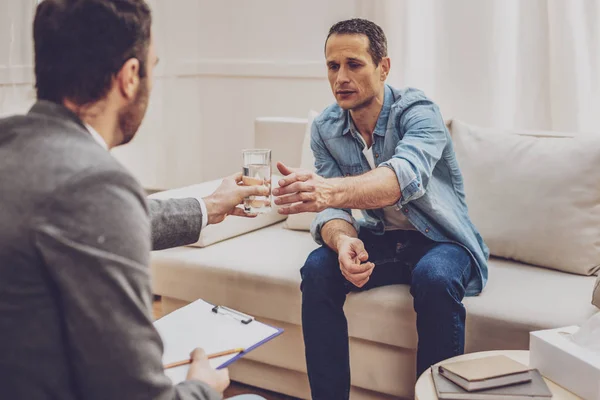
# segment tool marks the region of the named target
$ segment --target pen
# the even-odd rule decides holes
[[[245,352],[243,348],[234,348],[236,349],[232,349],[219,352],[208,355],[208,359],[211,359],[232,354]],[[193,361],[191,359],[187,359],[185,360],[179,361],[171,363],[164,365],[164,369],[167,369],[184,365],[189,364]]]

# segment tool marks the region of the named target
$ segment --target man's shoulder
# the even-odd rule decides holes
[[[75,180],[81,179],[87,175],[120,177],[120,181],[136,188],[140,185],[115,158],[94,140],[84,127],[72,121],[49,117],[31,114],[11,117],[0,120],[0,154],[13,154],[5,163],[3,173],[21,176],[19,185],[27,185],[36,186],[36,192],[49,194]]]
[[[337,103],[333,103],[324,109],[319,115],[315,117],[314,122],[319,125],[330,122],[335,122],[343,120],[345,117],[345,112]]]
[[[108,151],[88,136],[74,138],[65,136],[63,145],[55,148],[55,156],[49,164],[58,188],[65,188],[80,185],[86,181],[86,185],[92,184],[96,186],[119,188],[138,193],[143,191],[142,186],[134,176]],[[66,171],[65,176],[61,176],[60,169]],[[83,135],[91,135],[86,131]]]
[[[314,119],[313,123],[318,129],[322,136],[323,135],[334,136],[340,134],[345,125],[346,119],[346,113],[336,102],[327,107]]]
[[[394,101],[392,105],[392,109],[401,111],[405,110],[418,103],[433,104],[432,100],[430,100],[422,90],[410,87],[399,89],[389,86],[393,93]]]

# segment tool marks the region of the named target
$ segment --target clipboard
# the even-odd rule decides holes
[[[154,325],[161,337],[164,345],[163,360],[163,365],[188,358],[194,348],[201,347],[209,354],[235,348],[245,348],[244,352],[211,359],[210,364],[216,369],[225,368],[246,354],[268,342],[283,333],[283,329],[262,323],[251,316],[230,308],[218,305],[214,305],[199,299],[155,321]],[[165,370],[166,375],[176,384],[185,380],[190,365],[184,365]]]

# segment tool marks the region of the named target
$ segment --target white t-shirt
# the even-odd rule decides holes
[[[385,228],[386,231],[399,230],[415,230],[414,226],[409,221],[397,205],[392,205],[383,208]],[[364,146],[363,149],[363,153],[365,156],[371,169],[376,168],[372,147],[368,148],[364,139],[360,134],[356,135],[360,138]]]

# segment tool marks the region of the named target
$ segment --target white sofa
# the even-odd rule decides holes
[[[499,349],[528,349],[529,331],[578,324],[599,310],[590,303],[596,277],[584,275],[596,272],[600,259],[598,227],[584,226],[586,238],[561,237],[574,234],[560,222],[561,210],[552,208],[547,225],[540,227],[536,210],[541,204],[531,203],[532,209],[496,228],[502,221],[502,209],[509,198],[524,197],[524,201],[532,201],[532,189],[514,188],[520,193],[509,193],[506,184],[521,180],[524,171],[503,178],[488,168],[493,156],[477,161],[464,155],[466,150],[481,153],[482,149],[469,146],[481,144],[481,138],[465,135],[456,144],[459,163],[471,172],[465,174],[469,207],[478,217],[473,220],[483,226],[482,233],[493,251],[503,256],[544,265],[550,269],[494,257],[489,261],[489,283],[481,295],[464,299],[467,310],[466,352]],[[278,339],[252,352],[229,368],[233,380],[306,399],[310,398],[304,355],[301,325],[300,269],[310,251],[317,247],[308,232],[286,229],[283,221],[269,226],[201,248],[187,247],[155,252],[152,257],[153,291],[162,297],[163,310],[167,313],[198,298],[237,309],[286,330]],[[415,378],[415,353],[417,339],[412,299],[407,285],[395,285],[349,296],[345,308],[348,317],[351,340],[352,399],[413,398]],[[256,148],[273,148],[273,159],[300,166],[307,119],[257,119],[255,134]],[[479,192],[468,189],[485,180],[504,193],[504,201],[498,200],[491,189]],[[524,157],[537,152],[518,142],[509,152],[514,156]],[[558,238],[541,251],[536,247],[548,229]],[[560,239],[586,246],[589,234],[592,248],[587,253],[568,243],[565,251]],[[485,202],[490,203],[490,216],[501,220],[482,216],[487,207]],[[586,253],[582,259],[573,259],[572,252]],[[503,170],[520,167],[510,160],[510,168],[499,164]],[[577,204],[564,206],[571,215],[579,215],[570,208]],[[599,200],[589,217],[594,221]],[[519,155],[524,148],[530,150]]]

